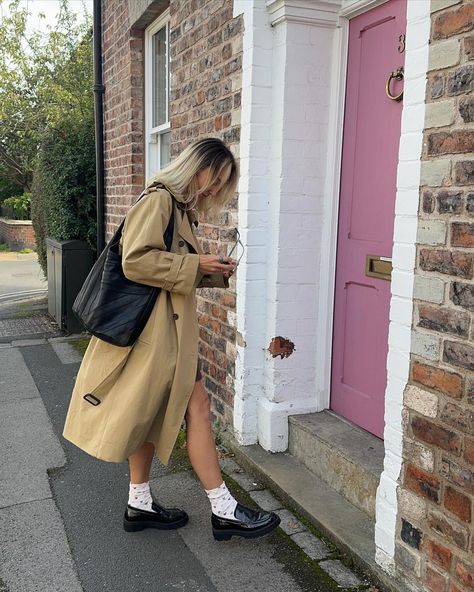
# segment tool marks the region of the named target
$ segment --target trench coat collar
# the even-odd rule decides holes
[[[200,253],[200,250],[198,242],[190,225],[197,226],[197,213],[193,210],[185,210],[177,206],[181,216],[181,220],[178,224],[178,234],[191,245],[194,249],[196,253]]]

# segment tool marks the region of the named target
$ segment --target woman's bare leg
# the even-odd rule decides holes
[[[208,394],[205,390],[202,380],[196,382],[187,407],[186,416],[187,450],[191,464],[195,472],[205,489],[210,490],[218,487],[223,481],[218,459],[214,438],[212,431],[210,415],[210,406]]]
[[[132,484],[136,484],[148,482],[150,477],[150,471],[154,453],[154,444],[151,442],[146,442],[128,458],[130,469],[130,481]]]

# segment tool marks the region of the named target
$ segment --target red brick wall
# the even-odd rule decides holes
[[[238,157],[239,146],[242,50],[242,18],[232,19],[233,4],[232,0],[215,0],[203,1],[189,0],[185,2],[171,2],[171,70],[172,74],[171,121],[172,134],[171,149],[172,157],[179,153],[187,144],[202,136],[217,136],[224,140]],[[203,359],[202,368],[207,388],[212,396],[212,408],[216,420],[231,425],[236,331],[230,319],[235,308],[235,297],[234,290],[227,291],[204,289],[199,292],[198,303],[200,330],[200,353]],[[229,229],[236,225],[236,202],[228,211],[221,214],[219,227],[201,220],[200,230],[201,243],[205,252],[226,254],[228,240],[233,236]]]
[[[13,221],[0,218],[0,243],[7,243],[12,250],[20,250],[24,248],[28,248],[36,251],[36,239],[33,227],[31,223],[20,223]]]
[[[445,66],[429,72],[427,90],[427,127],[424,134],[423,161],[431,161],[429,174],[420,190],[420,225],[423,229],[417,248],[417,275],[425,297],[415,300],[413,326],[417,354],[412,354],[409,384],[405,393],[404,426],[404,464],[399,495],[400,509],[396,556],[400,576],[413,583],[413,587],[438,592],[463,592],[474,589],[474,545],[473,522],[474,478],[474,269],[474,96],[474,3],[452,0],[451,5],[432,14],[430,61]]]
[[[144,180],[143,173],[143,123],[144,117],[143,94],[143,30],[131,30],[129,20],[129,2],[120,0],[106,0],[102,2],[103,50],[103,81],[105,86],[104,109],[105,173],[106,199],[106,239],[109,239],[127,211],[128,207],[143,189]]]
[[[171,101],[171,158],[175,157],[185,146],[199,137],[214,136],[222,138],[237,156],[240,136],[240,114],[242,42],[242,18],[232,18],[233,0],[171,0],[170,5]],[[119,0],[103,0],[103,28],[105,104],[106,233],[108,239],[132,202],[142,189],[144,182],[144,54],[144,30],[157,16],[154,2],[149,3],[150,16],[140,17],[138,26],[131,27],[130,21],[137,17],[136,10],[130,3]],[[235,295],[233,279],[230,291],[201,289],[198,299],[198,313],[200,325],[200,354],[207,388],[212,397],[212,410],[216,421],[231,424],[235,351],[235,329],[232,322],[235,308]],[[217,226],[202,220],[199,231],[204,251],[211,253],[225,253],[232,234],[229,229],[236,225],[236,202],[222,215]]]

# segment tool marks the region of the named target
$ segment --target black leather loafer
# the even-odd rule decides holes
[[[267,534],[274,530],[280,523],[280,517],[273,512],[268,512],[260,510],[256,510],[243,506],[238,503],[233,518],[223,518],[213,514],[211,520],[214,538],[217,540],[228,540],[233,536],[240,536],[246,538],[256,538]]]
[[[140,531],[148,527],[166,530],[176,529],[183,526],[187,523],[189,518],[186,512],[182,510],[174,508],[165,508],[154,502],[152,505],[153,512],[137,509],[127,505],[124,516],[123,523],[124,528],[127,532]]]

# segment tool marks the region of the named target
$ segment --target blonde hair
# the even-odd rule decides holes
[[[185,204],[187,209],[195,208],[212,216],[216,215],[228,204],[235,194],[238,180],[238,168],[234,156],[227,146],[218,138],[203,138],[185,148],[179,156],[147,182],[147,187],[158,184],[162,185],[180,202]],[[198,193],[203,193],[216,183],[221,173],[227,166],[231,167],[230,177],[214,196],[202,197],[198,199]],[[206,185],[198,189],[197,180],[197,174],[208,167],[210,172]]]

